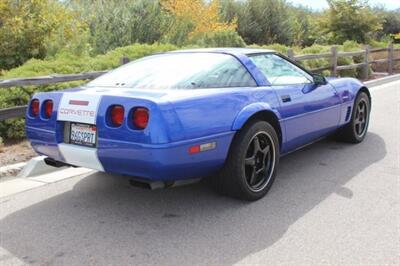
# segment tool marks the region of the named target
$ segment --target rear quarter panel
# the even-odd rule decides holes
[[[180,121],[182,129],[182,137],[185,139],[191,139],[205,136],[240,129],[234,124],[238,117],[242,117],[243,121],[239,121],[236,125],[242,125],[248,117],[260,110],[269,109],[276,112],[276,109],[279,104],[275,92],[269,87],[248,87],[250,88],[224,89],[211,89],[194,91],[191,96],[177,96],[170,100],[175,109],[177,115]],[[253,107],[247,108],[249,106]]]

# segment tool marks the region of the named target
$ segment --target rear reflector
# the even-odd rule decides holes
[[[111,107],[110,116],[111,116],[110,119],[113,126],[118,127],[122,125],[124,120],[124,109],[122,106],[118,105],[115,105]]]
[[[192,154],[199,153],[200,151],[200,145],[196,146],[193,146],[189,148],[189,153]]]
[[[38,99],[34,99],[31,101],[30,108],[30,112],[31,116],[35,116],[34,117],[38,116],[39,112],[40,103]]]
[[[149,119],[149,111],[148,109],[143,107],[139,107],[139,108],[134,109],[132,118],[134,126],[139,129],[144,129],[147,127]]]
[[[51,100],[46,100],[44,104],[44,117],[48,119],[49,118],[51,117],[53,110],[53,101]]]
[[[211,150],[216,148],[216,142],[210,142],[212,143],[200,144],[202,145],[191,146],[188,151],[189,151],[190,154],[193,154],[205,151]]]
[[[74,105],[87,106],[89,105],[89,101],[75,100],[70,100],[69,103],[70,105]]]

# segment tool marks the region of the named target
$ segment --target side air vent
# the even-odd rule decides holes
[[[351,106],[347,107],[347,109],[345,121],[347,122],[349,120],[351,112],[351,107],[349,107]]]

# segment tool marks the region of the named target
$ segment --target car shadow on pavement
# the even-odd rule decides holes
[[[378,135],[370,132],[364,142],[357,145],[340,143],[330,140],[324,140],[287,156],[281,159],[278,176],[268,195],[261,200],[251,203],[235,200],[217,195],[202,183],[172,189],[149,191],[129,186],[128,178],[100,173],[94,173],[82,179],[71,190],[8,215],[0,222],[1,247],[26,263],[79,265],[128,264],[161,264],[178,265],[207,264],[230,264],[238,262],[252,254],[265,249],[277,242],[293,224],[333,193],[350,201],[354,193],[345,187],[346,183],[370,165],[379,161],[386,156],[385,141]],[[41,188],[27,193],[40,193]]]

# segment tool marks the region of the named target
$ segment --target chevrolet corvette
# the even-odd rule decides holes
[[[59,91],[35,93],[29,103],[26,115],[26,132],[33,148],[38,154],[46,156],[46,163],[56,167],[66,165],[84,167],[106,172],[130,176],[141,182],[159,182],[170,185],[179,180],[207,177],[219,193],[236,198],[253,201],[262,198],[269,190],[275,178],[280,157],[327,136],[335,135],[338,139],[356,144],[364,140],[367,132],[371,105],[371,96],[367,87],[355,78],[328,78],[310,72],[291,60],[273,50],[239,48],[217,48],[174,51],[148,56],[117,68],[80,87]]]

